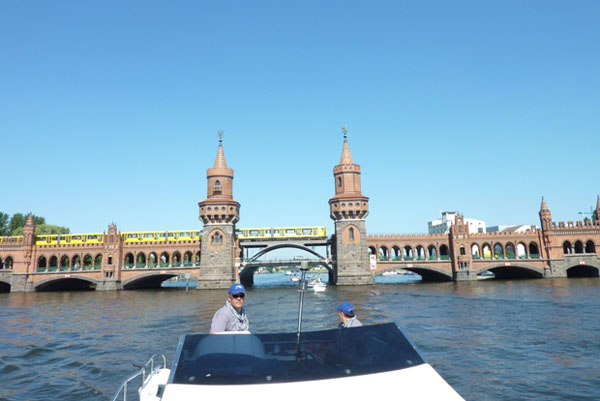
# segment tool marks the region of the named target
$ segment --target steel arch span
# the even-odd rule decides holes
[[[315,251],[306,246],[294,243],[281,243],[283,244],[278,244],[267,247],[262,249],[256,254],[247,261],[250,262],[254,262],[258,260],[262,256],[270,252],[278,249],[287,248],[293,248],[303,250],[312,254],[318,258],[323,260],[327,259]]]

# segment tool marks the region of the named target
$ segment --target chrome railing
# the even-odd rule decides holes
[[[123,380],[118,389],[114,394],[110,401],[117,401],[122,392],[123,396],[122,401],[127,401],[127,394],[128,384],[136,378],[141,376],[141,386],[145,384],[146,378],[146,374],[148,367],[149,377],[154,373],[155,373],[154,362],[155,357],[162,357],[163,361],[163,368],[167,369],[167,364],[166,357],[161,354],[154,354],[143,366],[135,365],[133,366],[140,369],[135,373]],[[156,368],[157,372],[160,368]]]

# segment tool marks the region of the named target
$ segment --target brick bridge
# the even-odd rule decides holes
[[[340,285],[360,285],[373,283],[373,275],[400,268],[417,273],[426,281],[458,281],[475,280],[479,274],[490,270],[498,278],[600,277],[600,268],[597,247],[600,242],[600,196],[591,220],[555,223],[543,198],[539,213],[541,228],[521,233],[492,233],[470,234],[462,216],[457,217],[448,234],[422,235],[367,235],[366,224],[369,198],[361,194],[360,167],[353,162],[344,128],[344,141],[340,163],[334,167],[335,195],[329,199],[330,215],[335,225],[335,232],[327,238],[324,227],[294,227],[251,229],[236,229],[235,225],[239,220],[240,204],[233,199],[233,170],[227,167],[222,144],[222,132],[219,132],[219,145],[214,165],[207,170],[207,198],[199,203],[199,216],[204,225],[203,229],[193,231],[120,233],[114,223],[102,234],[36,235],[32,216],[28,218],[22,236],[0,237],[0,292],[20,292],[71,289],[115,290],[159,287],[162,282],[175,276],[187,276],[198,281],[198,288],[226,288],[232,283],[242,280],[251,285],[255,263],[240,277],[239,269],[245,262],[244,251],[252,247],[262,248],[262,254],[285,246],[307,250],[317,256],[328,270],[330,283]],[[311,252],[312,245],[325,246],[325,253]]]

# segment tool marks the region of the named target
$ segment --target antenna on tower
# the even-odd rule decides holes
[[[218,130],[219,139],[219,143],[222,143],[222,139],[224,132],[223,130]]]
[[[342,131],[344,135],[344,140],[348,139],[347,138],[347,133],[348,131],[347,126],[344,125],[342,129]]]
[[[593,209],[594,208],[590,207],[590,211],[588,212],[586,212],[582,211],[578,212],[578,214],[584,216],[585,219],[585,215],[588,215],[593,216],[594,212],[593,213]]]

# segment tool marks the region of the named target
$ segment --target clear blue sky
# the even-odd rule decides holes
[[[206,169],[212,166],[216,154],[219,128],[225,131],[224,146],[228,166],[235,170],[234,198],[242,204],[239,227],[326,225],[331,233],[328,199],[334,195],[333,167],[339,162],[343,140],[341,126],[347,125],[352,158],[362,167],[362,193],[370,198],[369,233],[426,233],[427,221],[438,217],[441,210],[458,210],[468,217],[487,220],[488,225],[536,224],[542,195],[557,220],[576,220],[595,203],[598,193],[598,142],[600,126],[600,1],[268,1],[9,1],[0,2],[0,130],[2,157],[0,210],[8,213],[31,212],[75,232],[102,232],[113,220],[121,231],[200,229],[197,203],[206,197]]]

